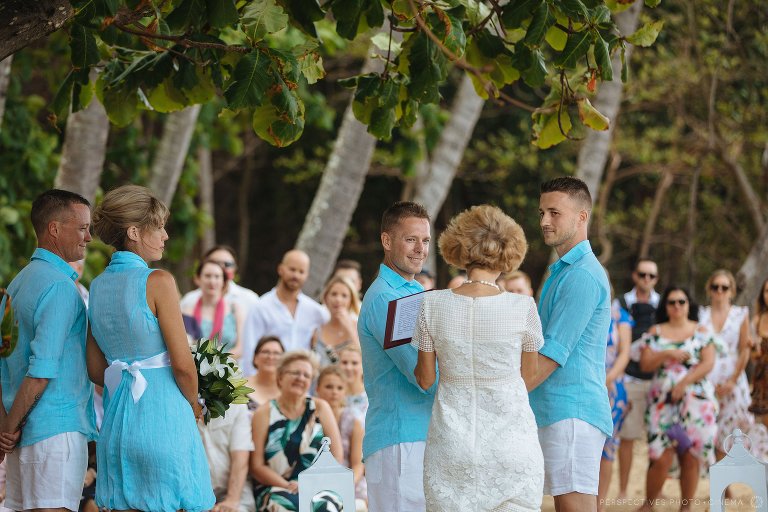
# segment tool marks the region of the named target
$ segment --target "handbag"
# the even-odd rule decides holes
[[[672,442],[678,455],[681,456],[689,450],[693,444],[685,429],[684,425],[682,424],[679,405],[673,404],[671,397],[671,393],[668,393],[666,403],[672,405],[674,413],[673,414],[673,424],[666,429],[665,433]]]

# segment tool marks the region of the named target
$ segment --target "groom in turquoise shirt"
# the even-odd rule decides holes
[[[423,206],[410,202],[397,202],[385,211],[382,218],[381,240],[384,251],[384,262],[380,265],[379,274],[365,294],[358,322],[358,330],[363,356],[364,383],[369,400],[363,445],[370,512],[417,512],[425,510],[423,483],[423,456],[436,384],[424,392],[415,380],[414,371],[417,360],[417,350],[409,344],[387,350],[383,349],[388,303],[392,300],[423,291],[422,286],[413,277],[420,272],[429,250],[430,232],[429,216]]]
[[[560,258],[550,268],[550,275],[544,285],[539,302],[539,310],[545,342],[539,353],[537,378],[530,393],[530,401],[539,429],[539,438],[545,462],[544,494],[553,495],[558,512],[596,512],[601,454],[606,438],[612,435],[613,429],[610,405],[605,384],[605,356],[610,318],[610,292],[606,273],[593,253],[586,235],[592,202],[586,183],[576,178],[566,177],[552,180],[541,186],[540,223],[545,243],[554,248]]]
[[[0,446],[7,459],[7,492],[5,506],[13,510],[52,509],[78,510],[87,463],[87,442],[96,438],[95,421],[92,402],[92,386],[88,378],[85,361],[86,323],[85,305],[75,285],[77,275],[67,263],[84,258],[86,245],[91,240],[89,202],[77,194],[61,190],[48,190],[33,201],[31,217],[39,245],[29,263],[9,285],[8,290],[18,330],[18,344],[8,357],[0,358],[0,383],[2,394],[0,413]]]

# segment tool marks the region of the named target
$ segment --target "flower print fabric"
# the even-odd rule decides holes
[[[646,413],[646,423],[648,427],[648,443],[649,459],[659,459],[666,449],[675,447],[675,442],[667,436],[666,432],[673,425],[679,422],[692,442],[691,453],[698,458],[702,466],[708,466],[715,463],[715,440],[717,432],[716,418],[718,411],[718,403],[715,397],[714,387],[706,377],[686,387],[684,396],[677,404],[669,403],[668,396],[673,388],[700,362],[701,350],[712,343],[718,348],[717,340],[709,333],[698,330],[690,337],[681,341],[672,341],[660,335],[647,334],[632,344],[632,357],[639,359],[641,350],[645,347],[655,351],[682,349],[690,354],[690,358],[682,364],[676,361],[666,361],[657,371],[652,380],[649,392],[649,407]]]

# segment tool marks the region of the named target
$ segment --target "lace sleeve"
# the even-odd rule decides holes
[[[543,346],[544,342],[541,323],[534,301],[531,299],[525,328],[522,339],[522,350],[525,352],[537,352]]]
[[[411,345],[415,348],[423,352],[434,352],[434,345],[433,340],[428,331],[425,308],[425,304],[423,302],[418,318],[414,334],[412,338]]]

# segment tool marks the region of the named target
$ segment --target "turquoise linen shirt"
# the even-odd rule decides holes
[[[550,276],[545,283],[540,298],[539,309],[545,342],[539,353],[557,362],[559,366],[545,381],[530,393],[530,402],[539,427],[544,427],[565,419],[574,418],[587,422],[609,436],[613,433],[612,417],[605,381],[605,365],[606,343],[611,318],[609,285],[605,271],[593,253],[589,241],[585,240],[576,245],[549,268]]]
[[[426,392],[420,388],[413,373],[416,365],[418,350],[408,343],[385,351],[383,345],[388,305],[391,300],[424,291],[419,282],[406,280],[386,265],[381,264],[378,275],[365,294],[358,321],[358,330],[363,356],[363,368],[364,382],[370,405],[366,414],[363,448],[364,458],[386,447],[407,442],[425,441],[430,420],[434,394],[437,388],[437,382]]]
[[[8,287],[15,317],[19,324],[18,345],[9,357],[0,359],[0,383],[4,408],[9,412],[24,377],[50,379],[38,403],[31,412],[22,432],[19,446],[27,446],[64,432],[80,432],[92,441],[96,436],[95,417],[93,407],[93,387],[88,378],[85,355],[87,322],[85,305],[74,284],[77,274],[61,257],[39,247],[33,254],[30,262],[13,280]]]

